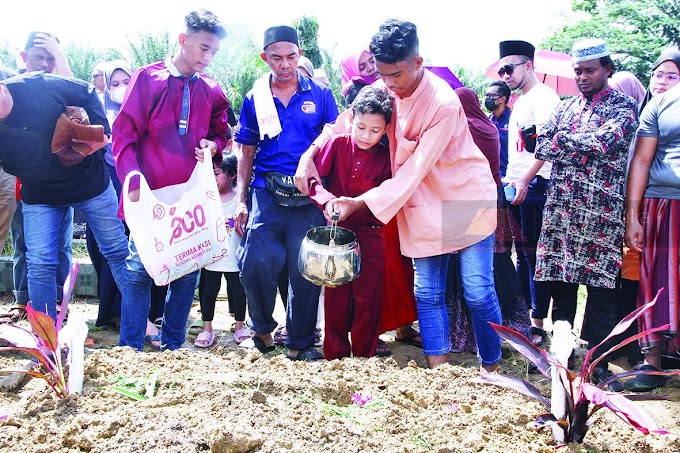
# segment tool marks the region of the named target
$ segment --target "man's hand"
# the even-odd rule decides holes
[[[203,160],[203,149],[206,148],[210,149],[211,156],[215,156],[219,150],[217,144],[213,141],[205,139],[201,139],[199,143],[199,147],[195,147],[195,156],[197,161],[202,162]]]
[[[128,197],[131,202],[138,202],[140,197],[140,189],[134,189],[134,190],[128,192]]]
[[[641,253],[644,246],[644,231],[642,226],[640,222],[637,218],[630,218],[632,219],[627,219],[626,224],[625,243],[630,249]]]
[[[239,237],[243,237],[247,223],[249,213],[248,212],[248,208],[244,202],[238,202],[235,209],[234,220],[234,224],[235,230]]]
[[[525,201],[527,195],[528,187],[528,182],[521,178],[509,184],[516,188],[516,194],[514,200],[510,203],[513,205],[519,205]]]
[[[312,157],[308,153],[304,153],[301,157],[294,177],[294,182],[297,188],[304,194],[309,195],[309,179],[315,179],[321,185],[321,179]]]
[[[354,212],[366,206],[364,201],[355,198],[343,197],[339,197],[326,203],[325,208],[325,212],[334,213],[338,213],[339,217],[338,221],[342,221],[348,218]]]

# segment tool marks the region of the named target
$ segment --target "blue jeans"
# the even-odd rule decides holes
[[[488,323],[492,322],[498,324],[502,323],[501,311],[495,290],[493,268],[494,234],[483,240],[458,252],[460,258],[461,276],[464,296],[471,313],[473,328],[477,343],[479,358],[484,365],[493,365],[501,359],[500,338]],[[414,258],[415,282],[415,294],[417,302],[420,331],[425,355],[442,355],[450,353],[449,327],[446,303],[446,281],[450,254],[422,258]]]
[[[143,351],[147,321],[149,314],[153,281],[142,264],[132,237],[129,241],[129,253],[125,262],[128,274],[128,287],[123,289],[123,298],[121,306],[121,317],[119,346],[129,346],[139,351]],[[198,278],[199,271],[195,271],[180,278],[170,283],[166,300],[161,331],[161,345],[163,349],[175,350],[180,348],[186,339],[186,325],[193,300]]]
[[[73,210],[67,205],[23,204],[24,230],[27,251],[28,275],[28,289],[31,302],[34,309],[47,313],[56,319],[57,283],[56,279],[58,263],[59,235],[63,220]],[[113,188],[110,183],[106,190],[97,196],[79,203],[74,203],[72,207],[77,208],[82,212],[91,227],[103,254],[109,262],[119,287],[125,287],[126,283],[124,265],[127,254],[127,241],[122,222],[117,216],[118,202]]]
[[[26,246],[24,236],[24,219],[21,201],[17,201],[17,205],[15,213],[12,219],[10,230],[12,238],[13,250],[13,281],[15,304],[21,306],[25,306],[30,301],[28,290],[28,278],[26,258]],[[73,209],[69,208],[63,218],[59,235],[59,243],[57,272],[56,276],[57,288],[57,299],[61,300],[63,292],[63,285],[71,267],[71,263],[72,251],[71,246],[73,223]]]
[[[515,221],[510,223],[517,253],[517,271],[521,287],[526,301],[531,302],[531,316],[534,320],[547,318],[550,302],[550,294],[549,289],[545,282],[534,282],[534,275],[536,264],[536,250],[541,230],[544,206],[547,198],[548,180],[538,176],[533,179],[528,188],[525,201],[519,205],[508,204],[508,208]]]
[[[320,292],[320,288],[302,277],[298,269],[298,256],[302,242],[308,230],[325,224],[322,211],[313,204],[297,207],[286,207],[278,205],[272,198],[266,188],[251,188],[251,201],[252,205],[245,234],[237,255],[241,279],[245,289],[249,315],[256,333],[263,334],[272,332],[278,325],[273,318],[278,279],[285,264],[288,269],[290,287],[286,323],[288,334],[286,345],[289,349],[302,350],[313,346]]]

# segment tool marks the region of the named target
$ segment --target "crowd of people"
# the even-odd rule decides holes
[[[99,278],[98,324],[120,329],[119,344],[143,351],[146,342],[156,349],[179,349],[186,341],[188,317],[197,287],[202,311],[194,346],[209,349],[216,339],[212,326],[217,298],[224,276],[237,344],[267,353],[283,342],[290,360],[307,361],[392,354],[379,335],[396,328],[396,339],[422,348],[429,368],[448,363],[450,351],[476,351],[482,373],[495,373],[502,359],[501,341],[489,323],[510,326],[541,347],[547,338],[546,320],[575,322],[579,285],[588,292],[581,336],[592,347],[602,342],[618,321],[665,288],[657,304],[639,322],[642,330],[669,324],[669,329],[642,337],[639,347],[625,349],[631,365],[652,373],[665,367],[664,359],[680,359],[677,253],[680,180],[676,162],[680,146],[676,113],[679,107],[680,51],[667,48],[655,63],[647,91],[633,75],[617,72],[606,43],[599,39],[578,40],[571,53],[579,95],[564,99],[537,78],[534,65],[535,47],[526,41],[509,40],[499,43],[499,81],[491,83],[483,96],[484,113],[477,93],[466,87],[455,89],[425,68],[415,24],[397,20],[384,21],[366,47],[342,60],[342,91],[349,107],[341,113],[323,75],[302,54],[296,29],[281,24],[265,30],[261,58],[270,67],[246,95],[238,120],[218,83],[204,73],[227,36],[224,25],[211,11],[190,11],[178,40],[179,50],[167,59],[135,69],[121,59],[95,65],[90,82],[74,79],[54,34],[32,32],[21,55],[27,71],[19,76],[3,67],[0,85],[0,238],[10,233],[14,248],[14,304],[0,321],[14,323],[24,318],[26,303],[56,318],[70,261],[74,210],[86,220],[88,249]],[[139,240],[126,226],[124,203],[139,203],[142,182],[164,200],[177,200],[208,149],[229,238],[227,256],[203,269],[193,269],[164,286],[156,286],[138,250]],[[308,231],[331,221],[354,232],[361,250],[363,272],[350,284],[324,289],[305,278],[298,267],[298,253]],[[610,391],[647,391],[665,384],[665,376],[640,374],[624,383],[608,382]],[[82,127],[65,133],[59,125],[64,112],[83,112]],[[273,316],[278,293],[286,305],[286,325],[279,326]],[[603,359],[593,374],[594,383],[610,380],[611,372]],[[55,149],[55,136],[66,134],[72,145]],[[83,139],[96,131],[101,137]],[[318,350],[322,330],[323,354]]]

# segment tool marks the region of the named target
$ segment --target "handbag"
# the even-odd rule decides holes
[[[84,158],[93,153],[107,144],[108,140],[101,125],[90,125],[88,120],[83,118],[80,109],[76,107],[68,106],[66,112],[59,116],[56,123],[51,145],[52,153],[56,155],[62,166],[69,167],[80,163]]]
[[[265,175],[265,181],[267,189],[276,203],[282,206],[293,207],[303,206],[312,203],[312,200],[306,195],[298,190],[293,181],[292,176],[277,172],[267,172]]]
[[[197,163],[189,180],[185,183],[152,191],[142,174],[136,171],[130,172],[125,179],[122,192],[125,219],[142,263],[156,285],[162,286],[224,258],[227,253],[227,233],[219,194],[213,171],[211,157],[208,150],[204,148],[204,161]],[[140,176],[139,201],[133,202],[128,198],[130,182],[134,176]],[[175,194],[174,199],[162,201],[157,198],[161,194]]]

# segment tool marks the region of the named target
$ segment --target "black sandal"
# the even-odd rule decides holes
[[[541,328],[532,326],[531,329],[531,343],[536,346],[542,346],[547,336],[547,334],[545,330]],[[540,340],[534,341],[533,338],[535,336],[541,336]]]
[[[0,314],[0,324],[14,324],[23,320],[27,319],[27,314],[25,308],[18,306],[14,306],[6,313]]]

